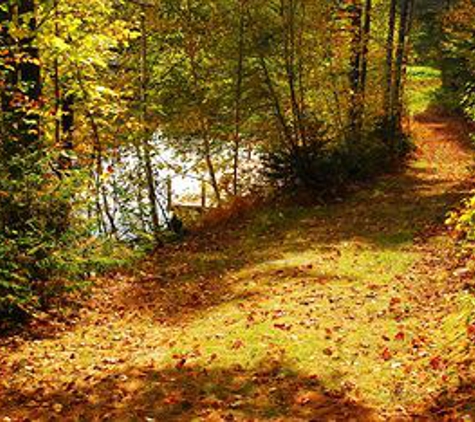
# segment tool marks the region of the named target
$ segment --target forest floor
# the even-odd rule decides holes
[[[454,243],[444,225],[446,213],[469,191],[473,160],[462,121],[434,111],[419,114],[411,124],[418,148],[406,170],[383,177],[371,187],[361,189],[343,201],[319,207],[284,206],[259,210],[232,229],[210,232],[165,249],[133,271],[120,273],[98,280],[88,300],[71,325],[37,321],[36,335],[11,337],[0,345],[0,420],[117,421],[309,421],[450,420],[450,410],[435,405],[459,383],[454,336],[465,332],[465,322],[460,319],[466,297],[461,287],[472,275],[459,260]],[[475,415],[467,400],[458,409],[460,415]]]

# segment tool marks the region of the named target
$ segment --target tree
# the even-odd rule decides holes
[[[391,112],[398,130],[400,131],[400,128],[403,111],[403,79],[407,57],[408,39],[412,25],[413,10],[414,0],[404,0],[402,4],[402,8],[399,25],[399,33],[396,48],[394,79],[392,91],[392,97]]]
[[[35,37],[36,25],[36,8],[33,0],[22,0],[14,7],[13,1],[9,3],[1,10],[0,21],[2,28],[2,44],[5,48],[5,63],[2,71],[3,75],[2,106],[2,139],[0,145],[1,150],[0,155],[7,177],[18,190],[16,194],[22,196],[22,191],[27,178],[30,172],[41,171],[37,164],[44,158],[44,148],[41,143],[40,132],[40,109],[41,81],[39,55]],[[3,232],[12,232],[25,233],[28,229],[28,224],[36,212],[30,199],[24,198],[20,200],[14,198],[15,194],[2,197],[1,227]],[[13,35],[13,23],[15,19],[25,31],[19,35]]]

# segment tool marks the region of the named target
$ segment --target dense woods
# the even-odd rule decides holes
[[[472,420],[473,378],[469,365],[474,355],[475,317],[473,247],[475,236],[475,199],[472,192],[475,109],[475,2],[468,0],[0,0],[0,420],[48,420],[62,413],[64,420],[417,420]],[[29,334],[35,338],[57,330],[63,334],[50,343],[26,344]],[[66,349],[69,363],[47,366]],[[26,373],[34,380],[30,391],[21,386]],[[143,350],[162,348],[157,359]],[[74,384],[76,375],[96,383]]]

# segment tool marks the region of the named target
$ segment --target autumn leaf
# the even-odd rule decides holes
[[[401,331],[397,333],[395,337],[396,340],[401,341],[405,340],[406,336],[404,332]]]
[[[242,340],[237,340],[233,343],[232,348],[234,350],[238,350],[243,347],[244,347],[244,344]]]
[[[290,331],[292,329],[292,325],[284,323],[280,324],[274,324],[274,327],[277,329],[284,331]]]
[[[385,347],[381,355],[382,359],[386,361],[388,361],[392,359],[393,355],[389,348]]]

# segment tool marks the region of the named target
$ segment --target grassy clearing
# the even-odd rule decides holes
[[[445,137],[443,124],[424,122],[419,152],[410,168],[403,174],[382,178],[373,188],[358,192],[344,203],[315,208],[293,207],[260,210],[239,230],[212,233],[159,255],[128,274],[120,274],[99,285],[76,327],[53,338],[16,344],[16,348],[0,348],[0,356],[0,417],[62,420],[144,420],[169,421],[273,420],[277,421],[334,420],[387,420],[388,414],[400,413],[427,397],[438,394],[458,381],[455,369],[439,360],[446,353],[451,331],[461,332],[460,318],[444,316],[458,299],[457,295],[432,295],[449,279],[442,266],[451,244],[445,235],[432,236],[418,246],[414,240],[432,224],[443,221],[447,208],[459,197],[458,185],[466,176],[471,157]],[[436,77],[425,69],[422,77]]]
[[[351,402],[361,401],[363,408],[344,410],[368,420],[367,407],[391,408],[395,403],[408,403],[417,396],[419,384],[407,374],[406,357],[419,330],[416,322],[405,316],[410,310],[409,299],[403,285],[396,280],[419,258],[419,253],[411,249],[413,232],[410,227],[397,227],[393,225],[415,211],[415,206],[408,207],[402,212],[390,203],[368,208],[368,201],[376,194],[390,200],[394,186],[384,181],[372,191],[355,196],[350,207],[333,206],[319,209],[291,208],[278,211],[266,210],[255,216],[244,233],[239,233],[233,243],[211,251],[188,251],[188,255],[175,256],[166,269],[174,281],[165,294],[172,289],[173,294],[158,305],[154,299],[148,314],[140,307],[141,316],[111,321],[107,325],[79,330],[60,342],[69,345],[59,364],[64,384],[74,382],[75,389],[85,389],[84,375],[103,378],[91,393],[102,406],[107,406],[110,391],[122,390],[127,383],[104,381],[103,373],[108,370],[146,391],[141,399],[154,417],[186,420],[205,415],[196,411],[207,400],[216,401],[217,410],[230,412],[237,418],[255,417],[259,418],[290,417],[310,410],[307,406],[294,410],[299,400],[320,403],[322,396],[307,398],[309,393],[333,391]],[[35,354],[43,357],[34,368],[34,378],[42,381],[36,387],[57,383],[58,372],[44,356],[47,350],[57,350],[58,341],[43,342]],[[188,313],[177,320],[188,321],[183,325],[169,329],[153,322],[151,315],[163,312],[162,307],[170,306],[180,313],[186,305]],[[69,399],[60,396],[61,411],[89,416],[95,412],[89,404],[73,405]],[[212,283],[220,283],[223,288],[217,301],[196,285],[196,278],[212,277]],[[117,417],[125,417],[128,406],[115,409]],[[163,384],[165,375],[180,382]],[[79,371],[82,375],[77,382],[73,380]],[[67,359],[71,353],[76,354],[75,359]],[[21,350],[17,358],[26,352]]]

